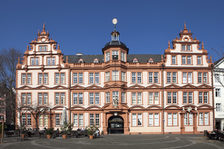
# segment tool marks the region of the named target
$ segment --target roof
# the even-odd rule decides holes
[[[104,48],[102,50],[103,53],[106,49],[113,47],[120,47],[124,49],[125,51],[126,49],[128,54],[129,50],[126,45],[122,42],[118,40],[113,40],[105,44]]]
[[[218,60],[214,62],[214,65],[218,64],[218,63],[224,59],[224,57],[223,57]]]
[[[64,59],[65,61],[67,56],[68,56],[68,63],[79,63],[79,60],[82,59],[84,63],[93,63],[95,59],[98,59],[99,63],[103,63],[104,61],[104,55],[68,55],[64,55]],[[161,62],[161,55],[159,54],[128,54],[127,57],[127,62],[133,62],[133,59],[137,59],[139,63],[147,63],[150,58],[154,61],[152,62]]]

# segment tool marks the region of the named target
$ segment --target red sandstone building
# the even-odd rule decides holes
[[[28,127],[35,128],[35,121],[27,108],[28,106],[46,107],[50,108],[47,112],[39,117],[38,122],[41,129],[47,127],[60,128],[61,114],[65,108],[66,112],[67,121],[73,123],[73,129],[82,128],[91,125],[97,125],[104,134],[111,133],[137,134],[138,133],[146,134],[179,133],[201,133],[205,130],[212,131],[214,124],[214,114],[213,109],[214,105],[212,87],[212,64],[204,47],[197,39],[192,37],[192,33],[184,25],[184,29],[179,33],[179,37],[172,41],[172,46],[168,43],[168,48],[164,50],[164,55],[144,54],[129,54],[129,48],[119,40],[119,32],[115,29],[111,34],[111,40],[104,46],[100,55],[89,55],[85,54],[67,55],[64,56],[57,42],[49,38],[49,33],[45,31],[45,26],[40,34],[38,32],[38,38],[32,41],[24,54],[23,61],[18,63],[16,73],[16,80],[17,106],[21,107],[22,111],[17,111],[17,124]],[[21,117],[21,125],[19,122]]]

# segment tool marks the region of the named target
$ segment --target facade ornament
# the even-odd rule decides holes
[[[170,41],[168,41],[168,49],[170,49]]]
[[[204,49],[204,43],[202,41],[201,49]]]

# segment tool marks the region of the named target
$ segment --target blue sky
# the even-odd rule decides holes
[[[224,51],[224,8],[224,0],[135,0],[48,0],[0,0],[0,49],[16,48],[24,52],[29,42],[36,38],[38,30],[42,30],[42,24],[46,23],[46,28],[50,33],[51,37],[59,43],[64,54],[73,54],[80,52],[87,54],[101,54],[104,46],[110,39],[110,33],[114,29],[111,21],[113,17],[117,17],[118,21],[117,29],[120,33],[120,40],[128,46],[131,54],[163,54],[169,40],[172,41],[179,33],[185,21],[188,27],[194,34],[200,41],[204,41],[205,47],[213,59],[217,59],[219,54],[214,51]]]

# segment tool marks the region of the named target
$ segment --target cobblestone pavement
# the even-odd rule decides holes
[[[155,149],[190,149],[188,148],[195,149],[224,149],[224,142],[213,140],[209,140],[205,137],[201,135],[108,135],[101,138],[90,140],[87,138],[69,138],[65,140],[59,138],[47,140],[47,139],[32,138],[24,141],[20,141],[16,138],[6,139],[4,144],[0,144],[0,149],[31,149],[29,148],[36,149],[85,149],[89,148],[94,149],[120,149],[118,148],[125,149],[146,149],[150,148]]]

